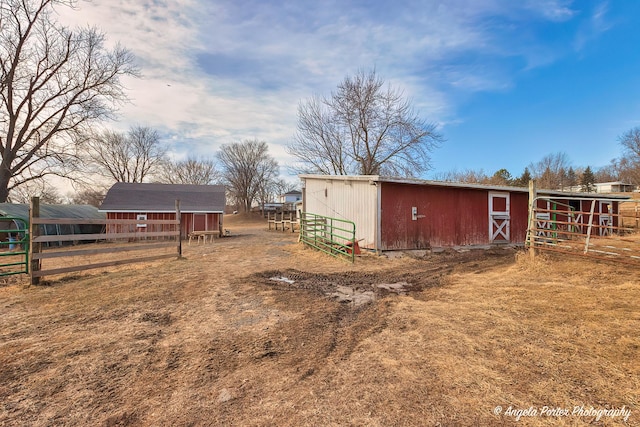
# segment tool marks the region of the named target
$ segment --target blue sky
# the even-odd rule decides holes
[[[600,167],[621,154],[617,139],[624,131],[640,124],[640,2],[633,0],[602,1],[530,0],[366,1],[122,0],[81,1],[75,11],[59,8],[61,20],[70,25],[95,25],[105,31],[110,43],[119,42],[134,52],[144,77],[125,81],[132,101],[121,109],[119,120],[107,126],[124,130],[134,123],[158,128],[176,159],[192,155],[212,158],[220,145],[255,138],[266,141],[286,176],[285,166],[293,162],[284,149],[296,130],[298,104],[312,96],[329,94],[346,76],[375,67],[379,76],[396,88],[402,89],[424,119],[437,124],[446,141],[433,152],[431,177],[450,170],[482,169],[489,174],[503,167],[518,176],[527,165],[550,153],[565,152],[574,166]]]

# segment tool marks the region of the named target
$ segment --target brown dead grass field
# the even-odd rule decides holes
[[[455,426],[640,425],[640,275],[637,269],[584,260],[540,257],[533,261],[511,249],[436,254],[424,258],[360,256],[353,265],[302,247],[293,234],[266,230],[266,224],[229,216],[225,225],[233,234],[212,244],[184,246],[185,259],[91,271],[70,277],[52,277],[47,285],[26,288],[21,281],[0,285],[0,425],[83,425],[400,426]],[[576,407],[631,410],[629,418],[586,415],[541,414],[545,407],[572,410]],[[370,303],[339,302],[335,294],[351,294],[375,297]],[[534,408],[537,416],[504,415],[509,410]]]

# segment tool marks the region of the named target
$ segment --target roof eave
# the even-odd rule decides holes
[[[378,175],[324,175],[302,174],[298,176],[302,179],[309,179],[345,181],[366,181],[415,185],[426,185],[457,188],[464,188],[484,190],[528,193],[528,188],[522,187],[488,185],[484,184],[462,183],[443,181],[426,180],[414,178],[385,177]],[[583,198],[605,198],[625,200],[629,199],[630,197],[618,195],[599,193],[563,192],[558,190],[542,189],[536,189],[537,194],[556,196]]]
[[[177,211],[174,209],[147,209],[141,208],[143,209],[99,209],[98,212],[113,213],[119,212],[132,213],[138,213],[142,212],[147,213],[174,213]],[[224,213],[224,210],[206,210],[180,209],[180,213],[204,213],[202,214],[211,213]]]

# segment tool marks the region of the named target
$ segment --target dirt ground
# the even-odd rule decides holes
[[[265,223],[229,215],[225,224],[232,234],[211,244],[184,245],[184,259],[133,265],[51,279],[46,286],[25,287],[26,280],[9,279],[0,288],[0,425],[98,425],[381,426],[640,425],[640,274],[636,268],[578,259],[540,256],[535,261],[513,249],[440,253],[420,258],[364,255],[351,264],[300,246],[295,233],[268,231]]]

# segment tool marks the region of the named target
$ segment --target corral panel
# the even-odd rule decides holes
[[[305,210],[310,213],[353,221],[356,225],[356,239],[361,247],[375,249],[377,212],[377,187],[368,180],[359,180],[319,179],[306,178],[305,183]]]

